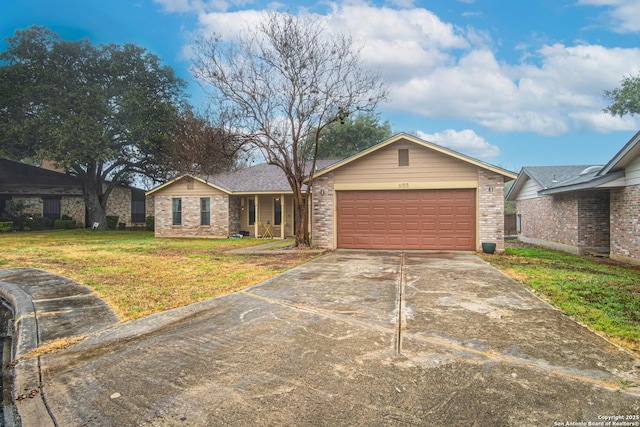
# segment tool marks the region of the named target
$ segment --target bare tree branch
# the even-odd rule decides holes
[[[309,195],[310,185],[303,194],[303,184],[307,178],[313,178],[316,162],[318,140],[326,127],[332,123],[342,121],[356,111],[373,111],[379,102],[387,99],[387,89],[379,74],[363,68],[360,58],[360,49],[349,35],[335,35],[328,32],[320,19],[312,16],[294,16],[289,14],[269,13],[255,29],[248,29],[231,42],[217,37],[197,40],[194,75],[213,89],[211,100],[218,110],[226,112],[233,120],[232,133],[245,135],[244,140],[259,150],[268,162],[281,168],[290,183],[296,207],[296,244],[309,245],[306,199]]]

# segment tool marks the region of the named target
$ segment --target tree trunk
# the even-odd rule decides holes
[[[295,243],[297,247],[310,247],[310,242],[308,226],[308,208],[307,201],[304,196],[301,183],[296,182],[293,188],[293,195],[295,206]]]
[[[90,180],[85,180],[83,186],[83,196],[87,212],[87,227],[93,227],[93,223],[98,223],[97,229],[102,230],[107,230],[106,212],[101,203],[96,190],[96,185]]]

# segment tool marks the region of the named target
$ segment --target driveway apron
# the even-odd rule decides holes
[[[318,258],[248,290],[113,327],[97,334],[72,347],[42,358],[44,393],[57,425],[103,426],[316,425],[477,425],[486,426],[567,425],[579,422],[603,422],[619,415],[639,423],[640,403],[637,385],[636,360],[629,354],[577,324],[474,255],[388,252],[338,251]]]

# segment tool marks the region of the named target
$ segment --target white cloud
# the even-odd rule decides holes
[[[638,18],[640,15],[640,2],[637,0],[579,0],[577,4],[604,7],[608,7],[607,14],[609,18],[611,28],[614,32],[627,33],[640,32],[640,21]]]
[[[574,131],[593,130],[600,132],[637,129],[640,125],[640,118],[614,119],[601,112],[605,105],[602,91],[618,87],[622,78],[640,71],[640,48],[610,48],[586,43],[578,45],[549,44],[532,51],[529,46],[520,63],[510,63],[499,59],[489,32],[471,27],[463,29],[446,22],[425,8],[394,9],[390,7],[376,7],[365,1],[354,0],[344,3],[328,3],[330,12],[325,16],[325,23],[332,32],[348,32],[366,44],[362,52],[364,63],[380,70],[391,89],[391,103],[380,107],[399,113],[407,113],[431,118],[468,120],[495,132],[532,132],[543,135],[559,135]],[[168,9],[182,10],[190,8],[198,14],[201,30],[229,37],[259,22],[263,12],[256,10],[244,10],[228,13],[214,10],[213,3],[196,0],[156,0]],[[580,0],[581,4],[608,6],[619,12],[640,3],[636,0]]]
[[[461,131],[457,131],[452,129],[447,130],[433,134],[428,134],[421,131],[416,132],[417,136],[422,139],[462,153],[475,158],[486,159],[497,158],[500,154],[500,149],[496,146],[489,143],[483,138],[476,134],[473,130],[467,129]]]
[[[498,61],[493,52],[486,50],[474,50],[467,52],[453,65],[438,67],[430,72],[402,81],[393,82],[393,99],[392,108],[397,111],[405,110],[435,118],[472,120],[493,131],[505,132],[509,131],[530,132],[546,135],[560,135],[572,130],[595,129],[605,132],[607,122],[611,127],[607,130],[632,130],[639,125],[637,120],[622,122],[598,120],[590,124],[585,118],[598,118],[604,105],[603,90],[618,87],[621,78],[640,69],[640,49],[612,49],[594,45],[569,47],[557,44],[552,46],[544,46],[537,53],[538,64],[509,65]]]

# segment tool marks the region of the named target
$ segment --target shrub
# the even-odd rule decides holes
[[[11,221],[6,221],[4,222],[0,222],[0,232],[8,232],[13,231],[13,222]]]
[[[154,231],[155,227],[155,225],[154,216],[147,216],[145,222],[145,227],[147,231]]]
[[[50,229],[53,225],[53,221],[49,218],[44,217],[40,216],[35,216],[27,221],[27,225],[29,226],[31,230],[37,230],[35,231]]]
[[[112,230],[116,230],[118,224],[119,216],[113,216],[107,215],[106,217],[107,225],[107,229]]]
[[[56,220],[54,223],[54,228],[57,229],[74,229],[76,226],[76,221],[72,220]]]
[[[122,222],[119,222],[118,225],[118,230],[125,230],[126,228],[126,223]]]

